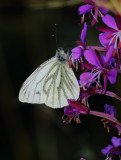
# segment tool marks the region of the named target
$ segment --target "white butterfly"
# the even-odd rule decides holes
[[[34,103],[40,104],[44,103],[48,106],[52,107],[53,108],[60,108],[65,106],[68,105],[67,99],[73,99],[77,100],[79,96],[79,92],[80,90],[78,82],[71,68],[69,68],[69,65],[67,60],[67,56],[62,49],[59,48],[56,52],[56,55],[52,58],[40,65],[27,79],[23,84],[20,90],[19,95],[19,99],[21,102]]]

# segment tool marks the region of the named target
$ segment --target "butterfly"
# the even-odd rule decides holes
[[[27,79],[23,84],[20,90],[19,95],[19,100],[22,102],[37,104],[41,104],[44,103],[48,106],[54,108],[61,108],[68,105],[67,99],[73,99],[77,100],[79,96],[80,88],[77,80],[72,69],[69,66],[69,64],[67,60],[67,54],[65,54],[63,49],[61,48],[60,48],[56,51],[56,55],[50,59],[46,61],[37,68]]]

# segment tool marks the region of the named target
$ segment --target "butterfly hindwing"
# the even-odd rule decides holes
[[[68,105],[67,99],[73,98],[74,99],[78,99],[79,95],[79,86],[76,78],[71,68],[70,69],[67,62],[62,64],[58,62],[54,67],[52,66],[49,73],[46,77],[43,87],[43,93],[44,103],[48,106],[52,107],[53,108],[60,108],[65,106]]]

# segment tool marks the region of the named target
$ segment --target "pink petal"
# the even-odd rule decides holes
[[[104,56],[104,59],[105,63],[109,64],[110,65],[113,59],[112,60],[113,56],[113,53],[114,45],[111,45],[108,50],[106,54],[106,56]]]
[[[80,15],[84,14],[90,11],[94,6],[92,5],[85,5],[81,6],[78,10],[79,12],[79,16]]]
[[[106,9],[100,7],[100,9],[103,14],[108,14],[106,13],[110,10]]]
[[[116,69],[111,69],[107,74],[107,76],[111,84],[114,84],[116,81],[117,76],[117,72]]]
[[[97,57],[95,52],[90,48],[90,50],[88,50],[84,51],[84,56],[87,61],[91,64],[95,66],[101,67],[101,65]]]
[[[101,150],[102,154],[105,155],[109,153],[109,151],[114,147],[112,145],[108,145],[107,147]]]
[[[82,73],[80,76],[80,82],[81,84],[85,84],[85,83],[89,82],[89,81],[91,78],[91,73],[89,72],[84,72],[86,73]]]
[[[101,44],[105,47],[108,45],[112,37],[108,39],[106,39],[109,34],[110,36],[110,33],[103,33],[99,34],[99,40]]]
[[[111,15],[106,14],[102,19],[105,24],[109,27],[114,29],[118,31],[118,29],[116,23],[114,19]]]
[[[84,24],[84,28],[83,28],[81,33],[81,37],[80,37],[84,45],[86,45],[86,38],[87,26],[86,21]]]
[[[78,46],[74,48],[70,51],[74,54],[72,56],[73,58],[74,59],[79,59],[82,55],[83,51],[82,51],[81,47]]]
[[[70,106],[74,107],[79,113],[83,114],[88,115],[90,110],[89,108],[84,106],[80,103],[75,101],[76,100],[71,99],[73,100],[69,99],[71,100],[68,100]]]
[[[103,32],[111,33],[115,33],[115,30],[110,28],[104,27],[96,27],[97,30]]]
[[[113,137],[112,137],[111,141],[115,147],[117,147],[121,145],[121,138]]]

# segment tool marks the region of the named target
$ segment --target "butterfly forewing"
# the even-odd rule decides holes
[[[48,72],[50,68],[57,59],[58,58],[54,57],[49,60],[45,62],[36,69],[27,79],[23,84],[20,90],[19,95],[19,99],[21,102],[34,103],[40,103],[38,104],[44,103],[42,95],[43,89],[43,84],[47,74],[48,74]]]

